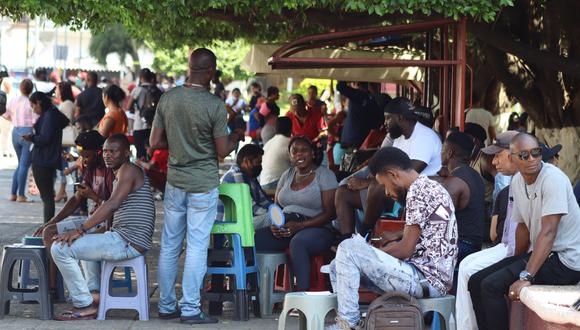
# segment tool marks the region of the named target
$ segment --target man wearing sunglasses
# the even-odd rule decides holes
[[[536,138],[526,133],[518,133],[512,140],[510,146],[510,157],[519,171],[512,179],[511,187],[513,191],[514,205],[511,215],[518,224],[517,233],[522,233],[521,229],[528,229],[531,252],[525,254],[486,277],[481,284],[482,302],[488,329],[508,329],[508,311],[505,294],[512,300],[518,300],[522,289],[533,284],[552,285],[571,285],[580,282],[580,209],[575,200],[571,184],[567,176],[555,166],[542,162],[542,150]]]

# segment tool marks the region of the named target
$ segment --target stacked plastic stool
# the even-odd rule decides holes
[[[2,268],[0,274],[0,319],[10,312],[10,300],[27,301],[37,301],[40,305],[40,319],[45,320],[51,320],[53,307],[50,295],[48,275],[48,262],[46,252],[44,246],[30,246],[19,244],[4,246],[4,251],[2,264]],[[28,259],[36,268],[38,272],[38,287],[30,289],[26,288],[14,288],[12,284],[14,267],[17,261],[23,261]]]
[[[325,318],[329,311],[338,308],[337,298],[336,294],[331,293],[327,294],[322,294],[303,292],[294,292],[285,295],[284,303],[284,307],[279,319],[278,330],[284,330],[287,314],[293,309],[297,309],[299,312],[300,322],[299,320],[300,330],[323,330]]]
[[[211,235],[224,234],[229,236],[231,248],[222,251],[210,250],[207,272],[208,275],[235,275],[235,287],[229,292],[224,293],[222,288],[212,288],[210,292],[205,292],[204,296],[211,302],[220,304],[225,300],[233,300],[236,307],[235,320],[249,320],[249,300],[256,301],[257,297],[258,267],[256,261],[252,206],[252,201],[248,184],[237,183],[233,184],[220,184],[219,189],[219,196],[224,206],[224,222],[215,222],[212,228]],[[248,278],[250,274],[255,274],[254,288],[249,293]],[[254,304],[254,313],[257,314],[257,304]]]
[[[137,310],[139,314],[139,320],[144,321],[149,320],[149,302],[148,283],[147,266],[144,255],[131,259],[116,261],[102,261],[101,270],[101,284],[99,308],[97,319],[104,320],[106,316],[107,311],[111,309],[130,309]],[[113,288],[112,279],[113,272],[116,267],[123,267],[134,270],[136,277],[136,284],[137,292],[134,294],[118,295],[112,295],[111,290]]]
[[[446,296],[435,298],[424,298],[418,299],[419,305],[424,316],[427,312],[435,312],[440,314],[445,321],[445,325],[447,330],[455,330],[456,326],[455,315],[455,296],[451,295],[444,295]],[[440,329],[439,320],[439,316],[436,314],[434,314],[432,329]]]
[[[276,291],[276,272],[279,266],[288,263],[288,258],[286,254],[282,252],[283,253],[257,253],[257,260],[258,266],[260,273],[260,277],[259,281],[260,289],[259,295],[260,313],[261,317],[272,315],[272,310],[275,303],[282,302],[284,301],[285,291]]]

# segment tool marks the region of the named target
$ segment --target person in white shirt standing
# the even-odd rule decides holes
[[[484,128],[487,134],[487,139],[485,142],[486,145],[492,144],[490,143],[496,139],[496,133],[494,123],[494,117],[491,112],[483,108],[481,96],[476,93],[474,93],[472,97],[472,101],[473,107],[467,110],[465,118],[465,123],[474,123],[479,125]]]
[[[260,184],[264,190],[269,190],[276,189],[279,180],[282,174],[291,167],[289,153],[287,152],[292,130],[292,123],[289,117],[278,117],[276,120],[276,135],[263,146],[264,154],[262,158],[263,169],[260,178]]]

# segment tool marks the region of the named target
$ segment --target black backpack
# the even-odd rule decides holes
[[[424,330],[423,317],[417,299],[405,293],[397,292],[387,292],[373,301],[370,305],[364,323],[363,329],[370,330]]]
[[[146,86],[141,86],[142,90],[137,100],[137,108],[140,112],[140,116],[145,119],[150,127],[152,123],[155,115],[156,108],[163,93],[157,86],[153,85],[148,85]]]
[[[0,90],[0,115],[4,114],[6,112],[7,96],[4,92]]]

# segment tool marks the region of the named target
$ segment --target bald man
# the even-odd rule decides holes
[[[233,151],[238,141],[244,139],[244,129],[237,129],[228,135],[227,124],[227,111],[223,101],[209,92],[209,84],[216,70],[216,57],[209,49],[199,48],[192,52],[189,59],[189,81],[182,87],[177,87],[163,94],[158,105],[151,133],[150,144],[153,149],[169,148],[169,160],[164,202],[165,217],[161,241],[158,279],[160,291],[159,310],[159,317],[163,319],[180,318],[182,323],[197,324],[216,323],[217,319],[205,314],[201,311],[200,292],[207,267],[207,251],[211,229],[216,217],[217,209],[219,177],[218,172],[218,157],[225,157]],[[175,291],[178,268],[178,261],[184,239],[187,234],[187,245],[182,287],[183,296],[178,309]]]
[[[492,264],[497,270],[481,281],[481,307],[485,316],[487,328],[497,330],[508,329],[508,312],[505,294],[512,300],[518,300],[522,289],[533,284],[552,285],[571,285],[580,282],[580,209],[575,200],[571,184],[567,176],[555,166],[542,162],[542,150],[536,138],[526,133],[519,133],[512,140],[510,147],[510,156],[519,171],[513,178],[511,184],[514,202],[512,213],[513,220],[518,222],[518,233],[523,226],[528,231],[531,244],[531,253],[525,253],[515,259],[505,259],[501,267]]]

